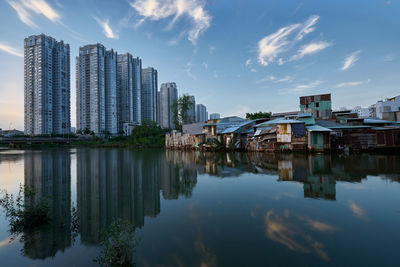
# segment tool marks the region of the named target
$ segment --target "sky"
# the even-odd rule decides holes
[[[71,124],[75,127],[76,116],[75,59],[81,46],[100,42],[108,49],[112,48],[119,53],[130,53],[141,58],[143,67],[151,66],[157,69],[159,83],[176,81],[179,95],[186,93],[194,95],[197,103],[206,105],[209,113],[219,113],[223,116],[243,116],[248,112],[266,111],[277,112],[294,111],[299,109],[299,96],[332,92],[332,108],[363,106],[367,107],[377,101],[400,94],[400,1],[380,0],[317,0],[313,1],[277,0],[93,0],[0,0],[0,129],[23,129],[24,103],[23,41],[25,37],[43,33],[70,44],[71,68]]]

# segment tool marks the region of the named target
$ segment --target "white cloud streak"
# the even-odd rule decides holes
[[[18,16],[21,21],[32,28],[37,28],[37,26],[32,19],[32,12],[38,15],[42,15],[52,22],[60,22],[62,16],[54,9],[44,0],[7,0],[8,4],[16,11]]]
[[[103,21],[96,17],[94,17],[94,18],[98,24],[102,27],[103,31],[103,32],[107,38],[114,39],[119,39],[119,38],[118,34],[114,33],[116,32],[112,30],[109,24],[109,19],[107,19]]]
[[[343,62],[343,66],[341,68],[342,71],[344,71],[355,65],[354,64],[359,60],[359,55],[362,51],[361,50],[357,50],[346,57]]]
[[[286,60],[280,56],[283,53],[288,51],[299,42],[307,35],[315,31],[315,27],[320,17],[317,15],[312,15],[303,23],[293,24],[280,28],[275,32],[262,38],[258,43],[258,59],[259,63],[265,66],[269,65],[271,63],[276,62],[280,65],[282,65],[286,62],[293,60],[299,59],[307,55],[315,53],[324,49],[332,44],[326,41],[314,42],[304,46],[299,49],[297,54],[291,57],[290,60]]]
[[[293,93],[300,94],[305,93],[318,86],[324,82],[320,80],[315,80],[315,81],[305,84],[300,84],[293,88],[288,90],[289,93]]]
[[[298,60],[304,57],[304,56],[314,54],[327,48],[332,45],[332,43],[324,41],[319,41],[321,42],[314,42],[303,46],[299,49],[297,54],[291,57],[290,61],[294,60]]]
[[[0,50],[15,56],[22,57],[24,56],[22,52],[16,49],[15,48],[2,43],[0,43]]]
[[[356,86],[364,84],[367,84],[371,82],[371,79],[369,79],[362,81],[358,81],[346,82],[340,83],[335,86],[337,88],[344,88],[349,87]]]
[[[147,20],[157,21],[169,18],[172,18],[167,28],[172,29],[174,25],[180,18],[185,17],[191,21],[190,29],[185,31],[187,35],[188,40],[195,45],[200,35],[206,31],[211,26],[211,17],[204,8],[205,5],[203,1],[197,0],[134,0],[131,4],[132,8],[142,17],[135,26],[139,26]]]

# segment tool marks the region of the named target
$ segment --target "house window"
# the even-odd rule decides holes
[[[316,107],[319,108],[319,102],[316,102]]]

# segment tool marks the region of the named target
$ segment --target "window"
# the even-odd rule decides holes
[[[316,102],[316,108],[319,108],[319,102]]]

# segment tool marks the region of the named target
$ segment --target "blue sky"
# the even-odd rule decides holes
[[[299,105],[298,96],[332,92],[333,108],[367,106],[381,99],[400,94],[400,1],[375,0],[343,1],[225,0],[116,0],[112,1],[88,0],[0,0],[0,128],[23,128],[23,39],[30,35],[44,33],[71,45],[71,106],[72,125],[75,125],[75,59],[80,47],[86,44],[99,42],[121,53],[129,52],[142,58],[143,67],[152,66],[158,70],[160,83],[172,81],[177,82],[179,94],[186,93],[195,94],[196,102],[207,105],[209,113],[218,112],[224,116],[233,115],[243,116],[247,112],[265,111],[280,112],[297,110]]]

